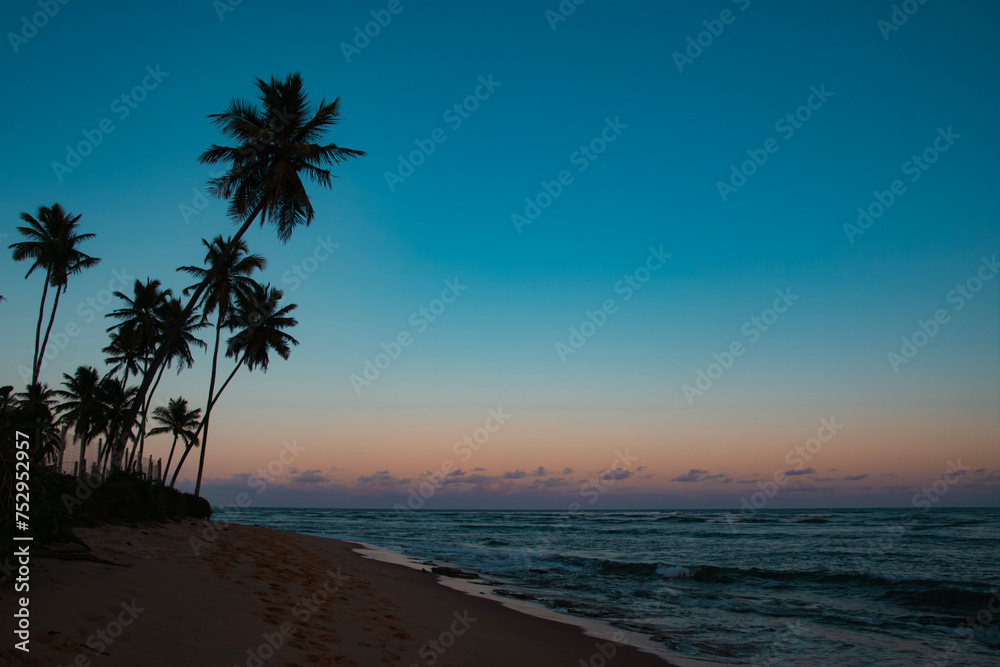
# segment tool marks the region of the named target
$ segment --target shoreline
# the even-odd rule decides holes
[[[624,632],[614,630],[612,638],[589,637],[574,620],[543,618],[516,609],[482,590],[456,590],[428,571],[368,558],[354,550],[365,545],[329,538],[216,521],[218,537],[203,542],[204,522],[186,520],[179,523],[131,527],[107,526],[73,531],[92,549],[82,561],[71,553],[64,557],[36,557],[31,580],[31,651],[28,655],[7,645],[0,647],[0,662],[16,665],[89,667],[93,665],[154,667],[228,665],[252,667],[302,665],[383,665],[455,667],[544,667],[594,665],[653,667],[682,664],[638,650]],[[13,590],[0,590],[0,612],[9,620],[16,602]],[[684,665],[713,663],[683,660]]]

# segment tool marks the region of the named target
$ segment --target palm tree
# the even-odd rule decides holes
[[[79,366],[74,375],[64,374],[63,385],[66,389],[53,392],[63,399],[57,409],[61,413],[59,421],[67,426],[73,428],[73,439],[80,442],[79,462],[81,467],[79,472],[82,477],[85,473],[84,467],[87,445],[106,429],[109,416],[106,405],[101,401],[100,390],[101,379],[96,369],[89,366]]]
[[[273,77],[267,82],[260,78],[255,79],[261,103],[260,108],[239,99],[233,99],[225,112],[208,116],[217,127],[238,145],[232,147],[213,145],[199,158],[203,164],[228,164],[228,172],[209,182],[212,195],[230,200],[229,213],[236,221],[242,221],[241,227],[222,252],[228,257],[259,214],[262,226],[267,221],[275,226],[279,240],[288,242],[296,226],[310,224],[315,214],[302,180],[302,175],[324,187],[331,187],[333,175],[328,167],[365,155],[363,151],[339,147],[335,144],[320,144],[326,131],[340,120],[340,98],[328,103],[323,99],[313,113],[299,73],[292,73],[281,79]],[[195,290],[184,311],[191,314],[211,282],[207,277]],[[137,414],[154,378],[145,376],[138,392],[139,400],[129,410]],[[150,366],[155,370],[163,362],[167,350],[160,348]]]
[[[84,241],[94,238],[95,234],[76,234],[76,226],[81,216],[68,214],[60,204],[56,203],[51,207],[40,206],[37,219],[26,212],[22,212],[20,217],[27,225],[16,228],[27,240],[9,245],[15,261],[35,259],[25,277],[29,276],[37,269],[44,269],[46,273],[35,336],[35,346],[33,355],[31,384],[37,384],[43,357],[58,306],[60,295],[67,290],[68,277],[98,264],[100,260],[89,256],[79,250],[78,246]],[[44,338],[40,342],[47,292],[50,286],[57,290]]]
[[[259,367],[265,373],[268,367],[271,351],[275,352],[283,359],[288,359],[292,347],[299,342],[283,330],[297,325],[297,320],[287,316],[298,307],[294,304],[278,307],[284,292],[271,286],[254,283],[250,290],[236,292],[229,327],[239,331],[228,340],[226,356],[239,359],[236,365],[210,403],[209,410],[213,407],[241,366],[245,366],[251,371]],[[201,448],[195,495],[199,494],[204,465],[207,433],[202,436]],[[183,461],[183,457],[174,473],[171,485],[173,486]]]
[[[120,382],[115,380],[110,376],[105,376],[100,385],[100,399],[107,409],[109,416],[104,434],[105,437],[103,447],[99,446],[98,453],[98,465],[100,470],[105,470],[111,462],[111,455],[114,448],[114,444],[120,441],[122,432],[128,434],[138,427],[138,414],[126,428],[126,415],[128,407],[135,398],[137,393],[136,387],[127,386],[124,379]]]
[[[210,417],[215,391],[221,331],[228,322],[235,293],[249,291],[256,284],[249,276],[255,271],[265,269],[266,261],[261,255],[250,254],[247,244],[242,240],[232,245],[232,252],[225,253],[232,241],[219,235],[211,242],[201,239],[207,250],[204,262],[208,268],[185,266],[178,269],[195,277],[199,282],[185,289],[185,293],[196,288],[203,283],[208,282],[203,303],[202,315],[206,320],[213,312],[217,312],[210,381],[204,419],[198,430],[204,430],[203,440],[207,440]]]
[[[118,290],[113,295],[125,302],[125,306],[110,312],[105,316],[120,320],[119,323],[108,328],[108,332],[119,332],[123,336],[131,336],[138,347],[139,372],[144,376],[158,379],[159,375],[150,368],[151,358],[158,343],[164,336],[162,318],[163,310],[171,296],[171,289],[162,290],[160,280],[147,279],[145,283],[136,280],[133,286],[133,297],[130,298]],[[112,451],[112,466],[118,467],[124,454],[125,442],[128,438],[133,437],[131,429],[124,429],[121,434],[122,439]],[[124,423],[132,423],[140,414],[144,423],[151,395],[141,400],[140,409],[131,416],[126,418]],[[141,428],[133,443],[137,446],[142,433]],[[164,347],[164,357],[168,350]]]
[[[182,397],[170,400],[167,407],[159,406],[153,410],[153,419],[163,425],[149,430],[148,435],[156,435],[169,432],[173,434],[173,442],[166,465],[162,472],[161,484],[165,482],[179,436],[184,440],[186,450],[198,445],[198,438],[194,430],[200,421],[201,409],[189,410],[187,401]]]
[[[27,386],[25,391],[15,394],[14,401],[18,407],[17,416],[20,430],[35,429],[36,436],[32,443],[32,451],[31,458],[33,462],[56,461],[64,442],[55,424],[54,415],[57,403],[55,392],[46,385],[36,383]]]
[[[165,338],[170,330],[177,327],[179,334],[174,336],[167,352],[165,363],[161,366],[141,415],[138,446],[133,448],[128,467],[136,460],[141,464],[144,450],[146,415],[164,371],[173,365],[174,359],[178,360],[178,375],[184,368],[190,368],[195,364],[191,349],[192,345],[204,350],[207,346],[204,341],[197,338],[193,332],[208,325],[203,320],[193,315],[188,316],[187,321],[177,324],[183,316],[183,307],[179,299],[173,296],[169,296],[156,310],[158,340]]]

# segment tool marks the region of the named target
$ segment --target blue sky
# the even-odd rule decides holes
[[[811,435],[819,418],[832,412],[853,423],[829,466],[857,465],[856,474],[899,474],[912,486],[931,482],[950,458],[963,456],[984,480],[960,487],[947,502],[996,503],[1000,458],[998,304],[996,275],[960,311],[947,297],[998,253],[997,6],[988,2],[922,4],[896,31],[884,32],[893,3],[769,4],[743,0],[662,5],[586,2],[553,28],[547,15],[558,3],[456,3],[371,3],[269,3],[248,1],[232,6],[212,2],[65,4],[33,34],[37,2],[9,2],[0,13],[6,40],[0,64],[12,96],[0,110],[6,158],[0,165],[4,244],[16,241],[17,214],[59,201],[98,236],[86,249],[104,261],[69,285],[54,332],[75,321],[81,327],[42,374],[50,385],[81,363],[99,364],[106,322],[88,321],[86,301],[115,281],[114,270],[184,288],[175,267],[201,260],[200,238],[233,231],[219,200],[191,214],[210,171],[196,157],[220,136],[205,118],[236,96],[254,99],[253,77],[300,71],[314,100],[340,96],[344,118],[329,138],[368,155],[342,167],[332,191],[312,189],[317,221],[283,246],[270,229],[250,231],[246,240],[270,261],[265,276],[299,306],[298,349],[264,377],[242,376],[220,404],[208,474],[224,481],[264,464],[291,439],[311,443],[295,470],[323,470],[333,492],[376,505],[407,484],[371,496],[357,480],[385,469],[398,481],[438,468],[454,440],[478,427],[487,409],[502,405],[524,416],[499,432],[481,475],[564,466],[595,475],[622,441],[644,452],[647,478],[620,481],[615,492],[640,494],[646,504],[735,505],[747,487],[673,482],[690,469],[769,477],[788,448]],[[18,384],[17,366],[29,357],[40,282],[11,260],[0,263],[5,331],[0,360],[3,381]],[[800,504],[910,504],[904,491],[821,483],[797,475]],[[561,505],[585,478],[567,477],[555,500],[534,489],[504,488],[499,500],[471,482],[448,501],[456,505]],[[887,356],[940,308],[951,317],[909,363],[893,368]],[[359,396],[351,379],[404,331],[414,340]],[[689,401],[683,389],[736,341],[747,349],[704,394]],[[898,179],[905,190],[853,244],[844,228]],[[203,401],[207,359],[165,383],[161,394]],[[617,308],[577,352],[561,357],[557,349],[609,298]],[[531,224],[518,229],[512,219],[566,170],[572,179]],[[770,307],[780,289],[799,299],[753,342],[740,330]],[[438,297],[449,279],[468,287],[420,333],[410,317]],[[672,255],[627,301],[615,285],[645,264],[651,247]],[[717,183],[767,145],[767,160],[723,201]],[[102,139],[72,172],[57,174],[52,164],[97,130]],[[434,151],[402,182],[386,183],[403,156],[433,143]],[[392,19],[347,60],[345,49],[373,18]],[[915,181],[909,161],[929,148],[936,159]],[[134,109],[114,101],[147,82]],[[707,44],[677,71],[690,39]],[[797,112],[805,119],[791,133],[781,119]],[[601,147],[602,131],[614,140],[586,159],[581,147]],[[474,106],[457,125],[454,104]],[[288,502],[295,502],[295,479],[287,476]]]

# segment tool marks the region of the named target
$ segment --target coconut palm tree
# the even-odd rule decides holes
[[[211,242],[201,239],[207,250],[204,262],[208,268],[185,266],[177,269],[195,277],[198,282],[185,289],[185,293],[195,289],[203,283],[208,282],[202,306],[202,315],[206,320],[211,314],[216,313],[215,337],[209,386],[204,418],[198,431],[204,431],[203,440],[207,440],[212,406],[216,383],[219,349],[222,329],[228,324],[235,293],[249,291],[256,283],[249,277],[254,271],[263,270],[266,265],[266,259],[259,255],[249,253],[248,245],[242,240],[232,245],[232,252],[225,252],[233,239],[224,239],[220,234]]]
[[[148,435],[156,435],[166,433],[173,433],[173,441],[166,465],[163,469],[161,483],[165,482],[174,453],[178,438],[182,439],[187,450],[198,445],[198,439],[194,429],[199,425],[201,409],[189,410],[187,401],[182,397],[170,400],[167,407],[159,406],[153,410],[153,419],[163,425],[149,430]]]
[[[73,440],[80,443],[79,459],[81,467],[80,472],[81,476],[86,473],[83,467],[86,457],[86,449],[90,442],[106,430],[109,416],[106,405],[101,401],[100,390],[101,379],[96,369],[89,366],[80,366],[73,375],[64,374],[63,390],[54,391],[55,395],[63,399],[56,409],[60,412],[59,422],[73,429]]]
[[[199,159],[204,164],[225,164],[229,167],[224,174],[210,181],[210,191],[214,196],[229,199],[229,214],[242,225],[223,252],[226,256],[232,252],[255,219],[273,224],[281,241],[288,242],[296,226],[310,224],[315,214],[303,182],[302,177],[329,188],[334,177],[329,167],[364,155],[363,151],[345,148],[332,143],[320,144],[326,131],[340,121],[340,98],[328,103],[324,98],[313,112],[299,73],[292,73],[283,78],[256,79],[261,107],[234,98],[225,112],[208,116],[226,136],[234,140],[235,146],[211,145]],[[189,314],[194,310],[211,281],[207,277],[195,290],[184,311]],[[129,409],[136,414],[154,378],[145,376],[138,392],[139,400]],[[161,348],[150,363],[154,372],[165,359],[166,350]]]
[[[106,317],[118,319],[119,323],[108,328],[108,332],[122,332],[123,336],[133,336],[138,346],[140,373],[143,377],[150,376],[152,380],[158,379],[160,374],[150,368],[152,355],[157,346],[165,337],[162,317],[164,309],[172,294],[170,289],[162,290],[160,280],[147,279],[145,283],[136,280],[133,286],[133,298],[119,291],[113,294],[124,302],[125,306],[107,314]],[[136,446],[142,434],[142,430],[133,436],[131,429],[122,430],[122,441],[112,451],[112,467],[120,467],[124,453],[125,442],[132,437]],[[143,417],[139,423],[144,423],[152,392],[141,401],[139,410],[131,416],[127,416],[124,423],[131,424],[139,416]],[[164,347],[164,362],[169,348]]]
[[[64,443],[55,423],[54,415],[57,404],[55,392],[46,385],[35,383],[27,386],[25,391],[15,394],[14,401],[17,406],[16,417],[18,421],[17,428],[24,431],[34,429],[37,437],[31,442],[32,450],[31,457],[32,461],[41,463],[47,461],[51,463],[58,459],[59,452]]]
[[[188,316],[187,320],[178,326],[178,322],[183,316],[183,307],[179,299],[170,295],[156,311],[157,325],[157,340],[167,337],[168,332],[177,327],[178,333],[171,341],[166,357],[165,363],[161,366],[141,415],[137,447],[133,447],[127,468],[131,468],[135,461],[142,462],[144,448],[146,419],[150,404],[165,370],[173,365],[174,360],[178,361],[178,374],[186,368],[191,368],[194,364],[191,346],[206,349],[206,343],[195,336],[193,332],[208,325],[205,321],[193,314]]]
[[[294,303],[280,308],[283,291],[270,286],[254,283],[250,290],[236,292],[229,327],[238,332],[228,340],[226,356],[237,359],[236,365],[210,403],[212,408],[240,368],[246,366],[251,372],[257,367],[266,372],[272,351],[283,359],[288,359],[292,347],[299,342],[283,330],[296,326],[298,321],[288,316],[297,307]],[[198,475],[196,482],[195,495],[199,495],[207,442],[204,434],[202,438]],[[183,462],[183,457],[174,474],[171,484],[172,487]]]
[[[68,214],[60,204],[56,203],[51,207],[40,206],[37,219],[26,212],[22,212],[20,217],[27,225],[16,228],[27,240],[9,245],[15,261],[35,259],[25,277],[29,276],[37,269],[45,270],[45,280],[36,328],[32,368],[31,384],[37,384],[43,357],[58,306],[60,295],[67,290],[68,277],[98,264],[100,259],[88,256],[77,248],[82,242],[94,238],[95,234],[77,234],[76,227],[81,216]],[[40,338],[48,289],[51,285],[56,291],[54,301],[44,339]]]

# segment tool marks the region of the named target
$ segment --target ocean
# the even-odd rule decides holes
[[[1000,511],[996,509],[933,509],[763,510],[750,515],[723,511],[597,511],[573,514],[554,511],[432,511],[224,508],[216,510],[214,519],[360,542],[424,563],[429,561],[475,574],[500,597],[534,602],[551,610],[642,635],[667,654],[695,660],[758,665],[913,665],[1000,666]]]

